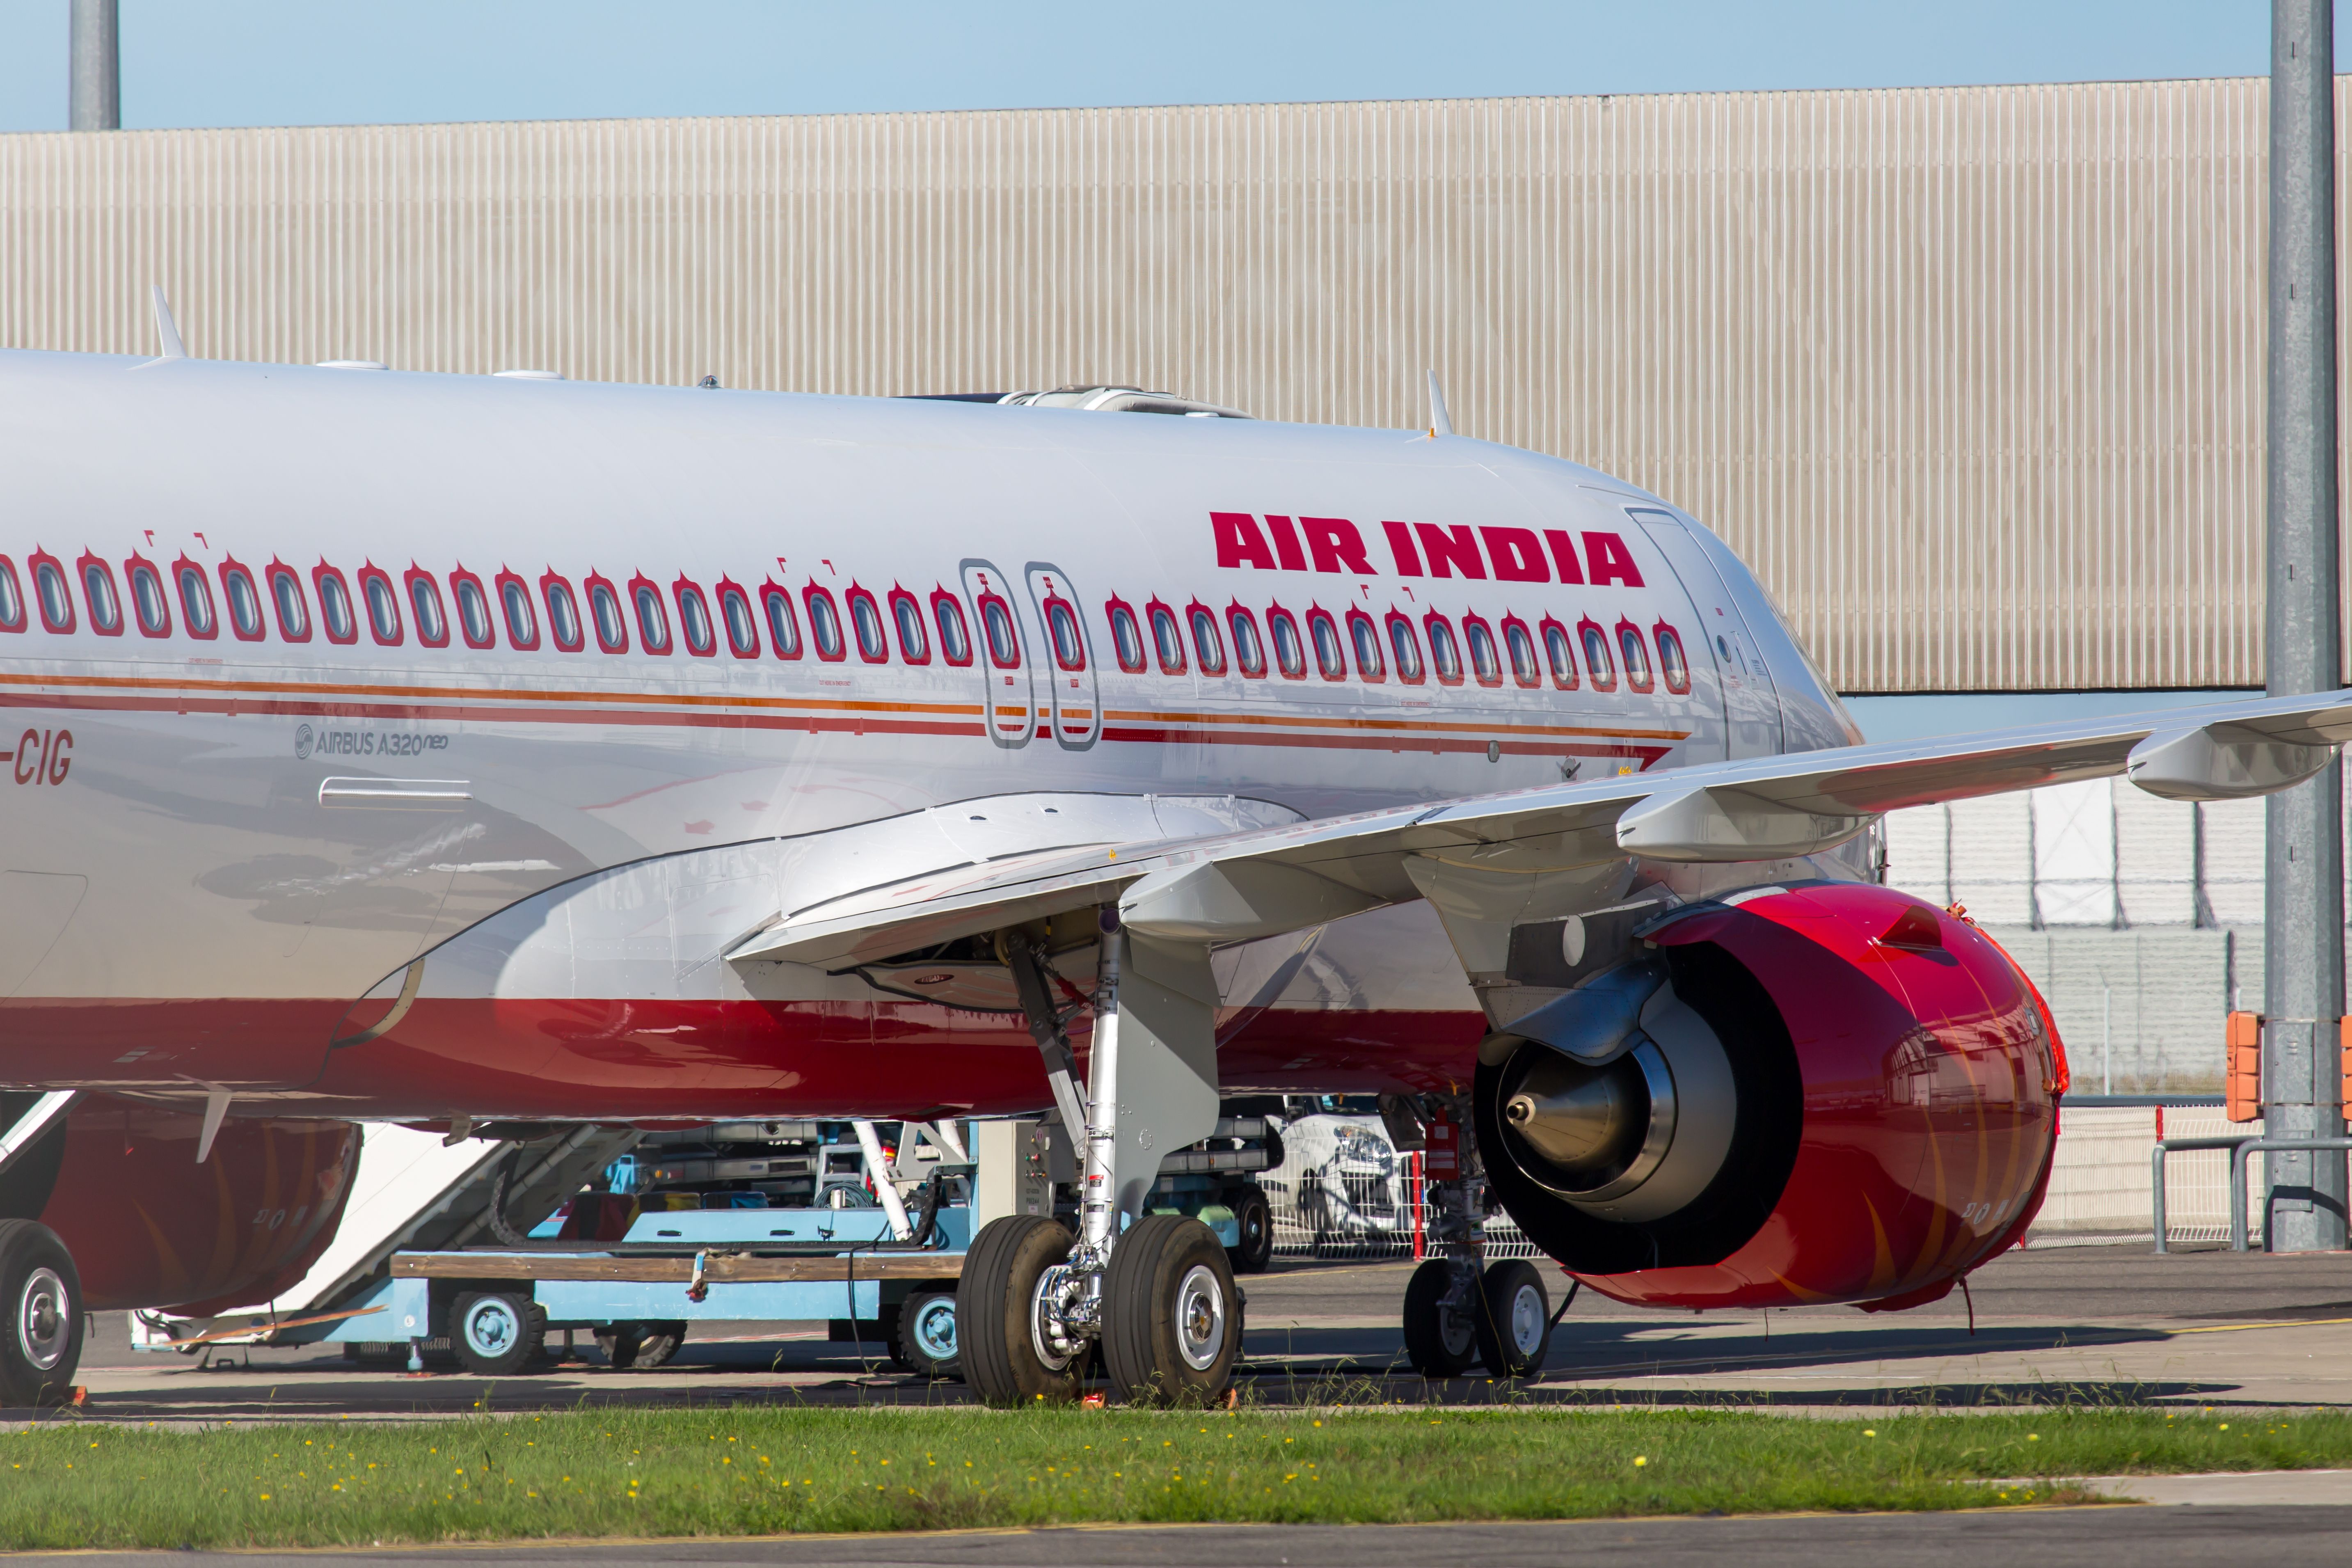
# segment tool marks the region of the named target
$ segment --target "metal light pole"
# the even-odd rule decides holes
[[[69,127],[74,131],[116,130],[121,128],[118,0],[71,0],[70,18]]]
[[[2340,685],[2332,0],[2273,0],[2270,121],[2266,673],[2272,694],[2327,691]],[[2270,1136],[2338,1137],[2345,1131],[2337,1037],[2345,994],[2341,761],[2306,784],[2267,798],[2263,1103]],[[2271,1153],[2266,1235],[2272,1251],[2342,1250],[2347,1245],[2347,1164],[2342,1152]]]

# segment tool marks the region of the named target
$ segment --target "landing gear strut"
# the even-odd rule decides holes
[[[1003,1216],[983,1228],[968,1253],[958,1297],[966,1380],[990,1404],[1013,1405],[1075,1398],[1097,1349],[1117,1394],[1134,1403],[1209,1403],[1229,1386],[1242,1336],[1241,1299],[1217,1234],[1195,1217],[1140,1212],[1164,1152],[1195,1142],[1214,1127],[1217,1106],[1213,1022],[1217,994],[1204,946],[1167,942],[1123,931],[1116,910],[1103,910],[1087,1099],[1079,1100],[1066,1026],[1076,1011],[1056,1005],[1044,944],[1015,932],[1003,943],[1066,1125],[1083,1137],[1079,1235],[1042,1215]]]

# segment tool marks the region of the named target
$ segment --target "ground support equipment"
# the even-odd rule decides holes
[[[918,1226],[918,1239],[896,1240],[886,1212],[876,1208],[656,1211],[640,1215],[623,1242],[586,1245],[556,1241],[394,1255],[381,1290],[383,1318],[408,1338],[412,1366],[421,1367],[425,1343],[444,1337],[461,1365],[478,1375],[511,1375],[544,1367],[543,1341],[551,1331],[589,1331],[616,1367],[658,1365],[696,1326],[736,1321],[824,1321],[836,1325],[835,1337],[858,1340],[909,1370],[952,1376],[957,1369],[956,1287],[970,1234],[970,1209],[940,1205]],[[319,1339],[384,1339],[384,1328],[350,1320],[319,1329]]]

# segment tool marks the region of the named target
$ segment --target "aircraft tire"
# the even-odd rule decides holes
[[[1461,1375],[1475,1363],[1478,1349],[1476,1331],[1466,1313],[1447,1310],[1442,1304],[1450,1284],[1450,1267],[1444,1258],[1432,1258],[1422,1263],[1410,1279],[1403,1303],[1402,1331],[1409,1361],[1414,1371],[1426,1378],[1450,1378]]]
[[[69,1403],[83,1341],[85,1317],[79,1278],[68,1250],[53,1231],[30,1219],[0,1220],[0,1407],[25,1408]]]
[[[453,1351],[465,1372],[477,1376],[510,1376],[521,1374],[540,1360],[545,1331],[544,1312],[525,1291],[467,1291],[457,1297],[450,1314],[449,1336]]]
[[[985,1404],[1003,1407],[1075,1400],[1084,1378],[1087,1357],[1082,1352],[1061,1366],[1053,1365],[1040,1350],[1031,1323],[1040,1278],[1067,1258],[1076,1239],[1059,1222],[1042,1215],[1000,1216],[982,1228],[969,1249],[958,1290],[957,1341],[965,1381]]]
[[[1241,1300],[1225,1249],[1206,1223],[1180,1214],[1146,1215],[1116,1241],[1104,1283],[1103,1357],[1114,1391],[1124,1403],[1196,1407],[1216,1403],[1231,1385],[1243,1332]]]
[[[1549,1295],[1538,1271],[1525,1259],[1507,1259],[1491,1264],[1481,1277],[1473,1321],[1481,1362],[1494,1376],[1516,1378],[1533,1375],[1542,1365],[1548,1352],[1550,1333]]]

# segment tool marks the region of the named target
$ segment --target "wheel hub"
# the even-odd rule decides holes
[[[957,1353],[956,1320],[953,1302],[936,1299],[926,1303],[918,1315],[914,1328],[914,1338],[926,1354],[940,1362],[952,1361]]]
[[[32,1365],[44,1373],[54,1369],[62,1362],[70,1338],[70,1315],[67,1303],[68,1292],[61,1278],[53,1270],[45,1267],[34,1269],[26,1279],[20,1300],[16,1330],[22,1353]]]
[[[1056,1264],[1041,1271],[1033,1293],[1029,1315],[1033,1350],[1045,1368],[1056,1373],[1067,1368],[1086,1348],[1086,1340],[1073,1331],[1069,1309],[1070,1298],[1083,1290],[1083,1279],[1066,1264]]]
[[[1514,1293],[1508,1327],[1515,1347],[1522,1356],[1531,1356],[1541,1342],[1545,1328],[1544,1302],[1540,1292],[1532,1286],[1524,1286]]]
[[[467,1324],[467,1335],[473,1347],[486,1357],[496,1357],[505,1352],[519,1336],[519,1326],[501,1303],[484,1303],[469,1314]]]
[[[1209,1266],[1195,1264],[1183,1277],[1177,1293],[1175,1318],[1180,1351],[1188,1365],[1196,1371],[1206,1371],[1213,1364],[1224,1346],[1227,1311],[1222,1285]]]

